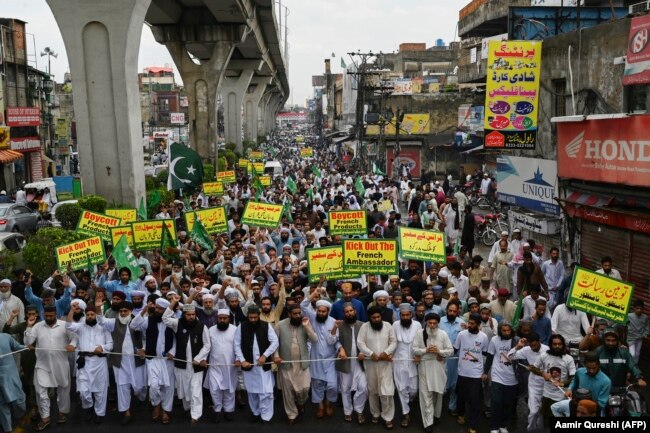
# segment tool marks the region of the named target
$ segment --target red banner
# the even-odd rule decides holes
[[[626,60],[623,81],[623,85],[642,84],[650,83],[650,15],[642,15],[644,16],[635,17],[631,20]]]
[[[407,165],[413,178],[420,178],[421,174],[421,164],[420,157],[421,147],[419,146],[401,145],[400,162]],[[392,178],[393,161],[395,157],[394,152],[394,147],[389,147],[386,151],[388,164],[387,165],[387,176]]]
[[[650,130],[650,115],[634,115],[629,117],[610,119],[588,120],[577,122],[557,122],[558,140],[557,154],[558,158],[558,177],[649,187],[650,183],[650,140],[647,135]]]
[[[6,107],[6,124],[11,127],[34,126],[40,126],[40,109],[37,107]]]

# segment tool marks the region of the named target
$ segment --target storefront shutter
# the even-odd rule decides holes
[[[623,279],[627,281],[629,274],[629,266],[631,246],[631,232],[603,225],[596,224],[582,220],[581,229],[581,258],[580,262],[583,267],[594,270],[599,269],[601,265],[601,259],[605,256],[610,256],[613,260],[613,267],[619,270]]]

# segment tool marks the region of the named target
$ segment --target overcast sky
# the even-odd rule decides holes
[[[290,83],[292,95],[289,102],[303,106],[306,99],[312,95],[311,76],[324,73],[324,58],[331,58],[333,73],[340,72],[341,56],[347,65],[352,61],[345,53],[359,50],[377,52],[381,50],[385,52],[397,51],[399,44],[403,42],[425,42],[429,48],[439,37],[448,43],[456,38],[456,24],[458,20],[458,11],[470,0],[282,0],[288,9]],[[57,25],[45,0],[0,0],[0,15],[27,21],[29,55],[34,55],[34,45],[38,55],[47,45],[60,55],[52,60],[52,70],[57,81],[62,81],[63,75],[68,69],[67,53]],[[139,64],[139,71],[148,66],[174,65],[171,58],[164,47],[156,43],[146,25],[142,34]],[[47,58],[37,55],[36,60],[40,70],[47,69]]]

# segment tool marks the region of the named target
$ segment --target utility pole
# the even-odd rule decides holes
[[[395,137],[394,161],[393,168],[393,177],[397,180],[399,180],[401,164],[400,157],[401,148],[399,140],[399,136],[402,122],[404,117],[405,112],[398,107],[395,119],[395,130],[396,128]]]
[[[346,72],[357,77],[357,95],[356,118],[356,133],[358,141],[356,157],[359,170],[367,170],[368,162],[367,148],[364,144],[364,109],[366,85],[366,77],[369,73],[367,70],[369,60],[378,56],[371,51],[368,53],[355,52],[348,53],[356,67],[357,72]],[[355,60],[355,57],[359,58],[358,64]],[[370,74],[375,73],[370,71]]]

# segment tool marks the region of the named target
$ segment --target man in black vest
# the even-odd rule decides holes
[[[174,356],[177,360],[174,363],[174,369],[177,395],[183,402],[184,411],[190,411],[192,425],[197,424],[202,414],[203,406],[203,392],[202,387],[203,373],[207,366],[207,357],[210,352],[211,345],[208,328],[197,320],[194,306],[190,304],[183,305],[183,313],[180,319],[175,319],[173,309],[178,302],[179,297],[175,297],[163,315],[162,319],[166,326],[172,329],[176,335],[176,344]]]
[[[248,394],[249,405],[253,414],[253,421],[258,421],[261,417],[262,423],[269,423],[273,416],[274,390],[274,379],[271,369],[271,363],[267,361],[279,346],[278,338],[272,327],[267,323],[259,320],[260,308],[253,304],[247,308],[247,321],[241,323],[236,330],[234,343],[236,356],[236,364],[240,366],[243,371],[244,384]]]
[[[103,318],[98,315],[98,323],[112,334],[113,342],[113,352],[123,355],[109,354],[108,359],[109,367],[113,368],[114,376],[117,390],[118,410],[123,413],[122,425],[128,424],[131,420],[130,403],[132,391],[141,402],[145,400],[147,392],[144,357],[137,355],[143,347],[143,337],[142,332],[128,327],[133,317],[132,313],[133,307],[131,303],[125,301],[118,305],[118,318]]]
[[[165,326],[162,320],[163,314],[170,304],[166,299],[159,298],[154,301],[150,301],[145,309],[130,322],[129,327],[133,330],[145,333],[145,339],[144,350],[140,349],[139,354],[144,354],[146,358],[147,378],[149,389],[149,398],[153,407],[152,416],[152,421],[156,422],[161,419],[161,408],[162,410],[162,424],[170,424],[170,414],[173,408],[174,384],[174,363],[169,359],[162,359],[173,349],[175,338],[173,331]]]

